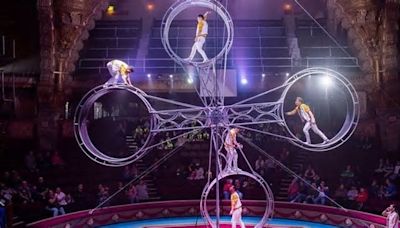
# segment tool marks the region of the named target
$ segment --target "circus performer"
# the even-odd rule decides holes
[[[236,137],[239,131],[239,129],[237,128],[233,128],[229,130],[225,139],[224,145],[225,149],[227,152],[227,171],[241,171],[238,167],[238,155],[236,149],[238,148],[242,148],[242,145],[237,142]]]
[[[303,131],[305,135],[307,144],[311,144],[311,141],[309,131],[311,129],[318,135],[323,139],[323,144],[325,144],[329,142],[329,141],[325,134],[318,128],[314,115],[307,104],[305,104],[303,99],[301,97],[297,97],[295,101],[296,108],[289,112],[286,112],[286,115],[292,115],[299,114],[301,121],[306,123],[305,124],[303,128]]]
[[[232,224],[232,228],[236,228],[236,224],[239,224],[241,228],[245,228],[245,225],[242,220],[242,204],[239,195],[236,190],[234,186],[231,186],[229,190],[230,190],[231,196],[231,206],[230,215],[232,215],[231,224]]]
[[[203,51],[203,46],[206,40],[206,38],[208,34],[208,30],[207,15],[211,12],[207,11],[204,15],[200,14],[197,18],[198,23],[197,24],[196,34],[192,48],[191,52],[188,58],[184,59],[187,61],[192,61],[195,56],[196,52],[198,52],[202,57],[204,62],[208,61],[208,58],[204,50]]]
[[[113,85],[118,84],[118,79],[122,78],[124,84],[132,86],[129,74],[134,72],[134,68],[131,66],[120,60],[113,60],[109,62],[108,61],[107,66],[109,72],[112,77],[106,82],[105,86]]]

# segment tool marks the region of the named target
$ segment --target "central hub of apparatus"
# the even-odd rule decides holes
[[[217,107],[218,108],[213,108],[209,110],[208,117],[208,125],[212,126],[221,125],[225,123],[226,121],[226,116],[224,112],[223,108]]]

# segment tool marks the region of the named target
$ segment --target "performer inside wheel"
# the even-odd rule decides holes
[[[231,186],[229,190],[230,190],[231,196],[231,206],[230,215],[232,215],[231,224],[232,224],[232,228],[236,228],[236,224],[239,224],[241,228],[245,228],[245,225],[242,220],[242,204],[239,195],[236,190],[234,186]]]
[[[134,67],[130,66],[126,63],[120,60],[115,59],[107,63],[107,67],[111,76],[111,78],[106,82],[104,86],[106,87],[110,85],[115,85],[119,83],[119,79],[122,78],[123,82],[123,84],[132,86],[132,84],[130,78],[130,74],[134,72]]]
[[[321,144],[325,144],[329,142],[329,140],[326,136],[318,127],[316,123],[315,117],[309,106],[305,104],[303,98],[299,97],[297,97],[295,101],[296,108],[289,112],[285,112],[287,113],[285,114],[290,116],[293,115],[298,114],[303,123],[305,123],[303,130],[304,133],[306,138],[306,144],[311,144],[311,141],[309,132],[310,128],[318,135],[323,139],[323,143]]]
[[[203,62],[205,62],[209,60],[204,50],[203,51],[203,46],[206,40],[206,38],[208,34],[208,28],[207,17],[210,12],[211,11],[207,11],[204,15],[200,14],[197,18],[197,25],[196,34],[192,48],[191,52],[188,58],[184,59],[187,61],[192,61],[195,56],[196,52],[197,52],[202,56],[203,60]]]

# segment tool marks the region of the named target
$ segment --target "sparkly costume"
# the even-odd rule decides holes
[[[185,60],[192,61],[197,51],[202,56],[203,60],[203,62],[208,61],[208,58],[206,54],[203,49],[203,46],[206,40],[206,36],[208,35],[208,24],[206,20],[204,19],[200,21],[199,21],[197,25],[196,35],[195,42],[192,47],[192,49],[189,57]]]
[[[118,84],[119,77],[120,79],[121,77],[125,85],[132,85],[129,77],[129,73],[130,73],[129,69],[130,69],[129,65],[124,62],[120,60],[113,60],[109,62],[108,61],[107,66],[109,72],[112,77],[106,84],[107,85],[114,84]]]
[[[239,224],[241,228],[245,228],[245,226],[242,220],[242,204],[239,196],[237,192],[236,191],[231,194],[231,211],[232,217],[231,221],[232,225],[232,228],[236,228],[236,224]]]
[[[303,131],[305,135],[307,144],[311,144],[311,141],[309,131],[311,129],[324,140],[324,144],[328,142],[328,138],[326,136],[318,127],[316,123],[315,118],[308,105],[307,105],[303,103],[299,105],[289,114],[296,113],[297,113],[301,119],[305,122],[305,124],[303,128]]]
[[[238,165],[238,155],[236,149],[236,147],[242,146],[236,141],[236,133],[235,129],[231,129],[228,133],[225,139],[224,145],[227,152],[227,171],[235,171],[239,170]]]

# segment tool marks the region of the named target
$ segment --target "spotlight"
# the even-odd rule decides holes
[[[266,74],[265,76],[265,73],[262,73],[262,78],[265,78]]]
[[[194,82],[192,77],[188,77],[187,81],[190,85],[191,84]]]
[[[151,78],[151,74],[147,74],[147,77],[150,78]]]
[[[149,11],[153,11],[155,6],[153,5],[155,4],[149,3],[146,5],[147,10]]]
[[[108,15],[112,15],[115,14],[115,6],[110,4],[107,8],[106,11],[106,12]]]
[[[287,77],[291,74],[287,72],[285,75],[287,76],[285,77]]]
[[[247,79],[243,77],[242,79],[241,77],[241,84],[245,85],[248,84],[248,80]]]
[[[172,73],[171,75],[170,73],[169,78],[171,78],[172,80],[173,76]]]
[[[292,14],[293,12],[293,8],[291,4],[284,4],[283,6],[283,10],[285,14]]]
[[[322,77],[321,80],[321,84],[326,87],[327,87],[331,86],[333,82],[331,78],[332,77],[330,77],[327,75],[326,75]]]

